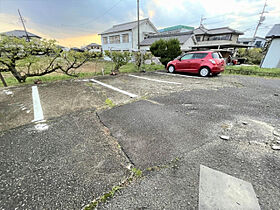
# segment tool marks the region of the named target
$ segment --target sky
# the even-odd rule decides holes
[[[100,43],[101,39],[98,34],[113,26],[114,24],[118,24],[133,21],[137,19],[137,7],[136,0],[0,0],[0,33],[3,32],[18,29],[23,29],[17,10],[19,9],[23,17],[28,31],[47,39],[56,39],[60,45],[71,47],[78,47],[86,45],[93,42]],[[206,28],[214,28],[227,26],[245,32],[244,37],[252,37],[259,18],[260,13],[266,0],[165,0],[140,0],[140,18],[144,18],[149,17],[152,22],[158,29],[181,24],[195,27],[199,26],[201,17],[206,18],[203,23]],[[267,5],[265,14],[266,18],[257,33],[258,36],[265,36],[274,24],[280,23],[280,0],[267,0]]]

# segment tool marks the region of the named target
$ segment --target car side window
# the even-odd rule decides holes
[[[195,53],[193,57],[193,59],[202,59],[206,57],[207,55],[207,53]]]
[[[212,57],[215,59],[221,59],[222,57],[219,53],[215,52],[213,54],[212,52]]]
[[[188,54],[184,55],[181,59],[182,60],[188,60],[193,58],[193,54]]]

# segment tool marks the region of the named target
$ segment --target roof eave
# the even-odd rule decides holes
[[[123,30],[112,32],[104,32],[97,35],[105,35],[117,33],[122,32],[128,31],[132,31],[132,29],[127,29],[129,30]]]

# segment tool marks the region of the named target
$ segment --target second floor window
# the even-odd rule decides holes
[[[120,43],[120,35],[116,35],[114,36],[110,36],[109,38],[110,44],[116,44]]]
[[[209,41],[220,40],[230,40],[231,36],[231,34],[227,34],[223,35],[218,35],[209,37],[208,41],[209,39]]]
[[[125,43],[129,43],[129,34],[123,34],[122,37],[122,42]]]

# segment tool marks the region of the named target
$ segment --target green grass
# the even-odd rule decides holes
[[[113,108],[115,105],[111,99],[107,98],[105,101],[105,104],[109,106],[111,108]]]
[[[27,78],[25,83],[18,83],[16,79],[9,73],[2,73],[8,86],[13,86],[29,84],[33,84],[35,80],[36,80],[40,79],[43,83],[61,80],[66,80],[78,78],[80,79],[83,78],[90,78],[94,76],[101,75],[102,75],[101,69],[100,68],[100,72],[92,72],[78,73],[78,77],[74,77],[68,76],[64,74],[56,74],[58,73],[46,75],[39,77],[31,77]],[[132,63],[128,63],[120,68],[120,73],[133,73],[138,72],[136,65]],[[105,75],[106,74],[110,74],[113,67],[113,63],[111,62],[101,62],[103,66]],[[153,71],[162,69],[165,67],[162,65],[143,65],[143,69],[144,67],[146,71]],[[1,81],[0,82],[0,87],[4,87]]]
[[[35,80],[40,80],[44,83],[46,82],[50,82],[54,81],[71,79],[76,78],[63,74],[49,74],[51,75],[46,75],[39,77],[31,77],[27,78],[25,83],[18,83],[18,82],[12,75],[6,76],[4,76],[6,82],[8,86],[15,86],[29,84],[33,84]],[[101,73],[78,73],[78,78],[89,78],[93,76],[99,75]],[[0,81],[0,87],[3,87],[3,85]]]
[[[273,77],[280,77],[280,68],[261,68],[258,66],[227,66],[225,72],[223,73],[230,74],[248,75],[258,76]]]

